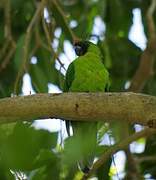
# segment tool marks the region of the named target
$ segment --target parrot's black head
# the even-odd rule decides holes
[[[87,51],[89,46],[89,42],[87,41],[80,41],[75,43],[74,42],[74,46],[75,52],[77,56],[81,56],[85,54]]]

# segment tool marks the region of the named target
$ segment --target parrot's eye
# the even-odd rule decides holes
[[[87,51],[88,47],[88,43],[86,42],[78,42],[74,44],[74,46],[75,52],[77,56],[81,56],[85,54]]]
[[[81,46],[77,45],[76,47],[75,45],[75,52],[77,56],[80,56],[84,54],[83,48]]]

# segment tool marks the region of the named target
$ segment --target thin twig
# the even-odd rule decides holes
[[[0,59],[4,58],[4,59],[0,65],[0,72],[4,69],[6,68],[9,63],[12,56],[13,56],[16,49],[16,44],[13,39],[9,40],[6,40],[6,42],[2,50],[2,54],[0,55]]]
[[[74,42],[80,39],[74,34],[74,33],[69,26],[67,22],[65,13],[63,11],[56,0],[51,0],[51,2],[54,7],[55,8],[56,8],[60,15],[61,18],[62,16],[65,27],[68,31],[68,32],[70,35],[72,42]]]
[[[2,59],[6,52],[8,48],[10,42],[8,42],[10,41],[6,39],[6,41],[5,41],[3,46],[1,50],[0,51],[0,59]]]
[[[139,157],[135,157],[135,160],[139,163],[141,163],[145,161],[156,162],[156,156],[155,155],[151,156],[153,155],[149,156]]]
[[[66,70],[63,63],[61,61],[58,56],[53,49],[51,43],[51,38],[48,30],[45,22],[45,20],[42,16],[42,21],[43,27],[45,34],[48,44],[48,46],[54,56],[54,59],[57,59],[62,69],[63,68],[66,72]]]
[[[0,72],[4,69],[5,69],[10,60],[13,55],[15,51],[15,48],[11,48],[9,52],[7,54],[0,67]]]
[[[100,167],[104,164],[105,164],[105,163],[109,157],[110,156],[120,150],[122,150],[126,148],[127,148],[128,145],[134,141],[138,139],[143,137],[147,137],[151,135],[156,133],[156,130],[154,129],[146,128],[146,129],[140,132],[134,134],[128,137],[124,140],[117,144],[109,148],[108,151],[107,151],[94,163],[92,168],[89,172],[89,173],[84,175],[82,179],[82,180],[86,180],[88,178]]]
[[[5,20],[4,33],[5,31],[5,38],[6,40],[0,54],[0,58],[1,60],[4,56],[4,59],[0,66],[0,71],[2,71],[5,67],[6,69],[6,67],[14,53],[16,48],[16,44],[14,40],[13,39],[11,29],[11,9],[10,0],[6,0],[4,8]],[[8,51],[10,52],[7,52]]]
[[[11,40],[12,37],[11,32],[11,23],[10,10],[11,12],[10,0],[6,0],[5,5],[5,37],[10,40]]]
[[[38,27],[36,27],[35,30],[35,41],[36,39],[35,43],[36,41],[35,45],[29,54],[29,58],[28,56],[29,59],[34,56],[34,55],[38,49],[41,45],[40,36],[38,32]]]
[[[39,17],[42,17],[40,16],[42,11],[44,8],[46,1],[47,0],[42,0],[37,9],[28,27],[26,31],[25,42],[23,48],[23,62],[21,68],[18,72],[15,82],[14,87],[14,94],[16,94],[19,81],[24,71],[26,63],[27,63],[28,55],[28,46],[30,42],[31,38],[32,31],[34,26],[37,22]]]

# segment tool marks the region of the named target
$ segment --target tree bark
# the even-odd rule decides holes
[[[132,123],[137,123],[150,126],[152,127],[156,127],[156,97],[142,94],[127,92],[121,93],[73,93],[51,94],[39,94],[26,96],[22,96],[6,98],[0,100],[0,123],[5,122],[5,123],[19,121],[30,121],[35,119],[58,118],[67,120],[92,121],[101,121],[105,122],[114,121],[125,121]]]

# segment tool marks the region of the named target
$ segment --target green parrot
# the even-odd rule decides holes
[[[64,92],[103,92],[109,89],[109,74],[103,63],[103,60],[102,55],[98,46],[88,41],[77,41],[79,42],[75,42],[74,46],[75,52],[78,57],[70,64],[67,70],[65,79],[64,88]],[[75,122],[70,122],[71,127],[72,126],[74,142],[78,144],[79,149],[75,151],[79,151],[80,157],[78,161],[78,165],[81,170],[85,173],[87,173],[91,167],[95,156],[95,152],[97,144],[97,122],[87,122],[73,121]],[[69,129],[69,121],[66,121],[66,126],[68,134],[70,134]]]

